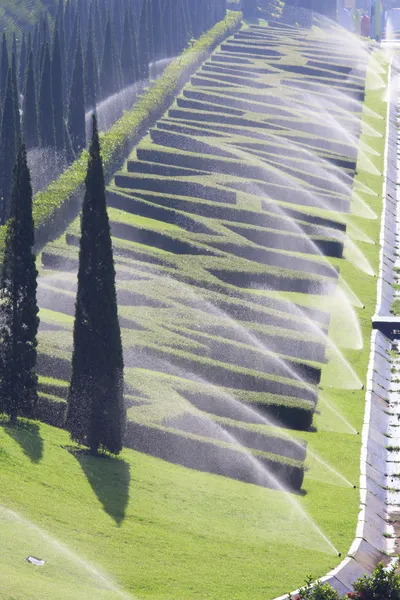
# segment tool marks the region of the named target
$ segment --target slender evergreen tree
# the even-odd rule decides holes
[[[43,147],[55,147],[54,107],[53,104],[51,66],[50,51],[48,42],[46,42],[40,85],[38,115],[39,135],[40,145]]]
[[[98,65],[100,61],[100,57],[102,57],[104,40],[103,37],[103,30],[102,23],[98,1],[94,0],[93,7],[94,29],[96,43],[97,55],[97,59]]]
[[[70,91],[71,84],[75,58],[76,50],[77,46],[78,36],[81,37],[80,32],[80,24],[78,12],[77,10],[75,13],[74,23],[69,46],[66,63],[67,67],[67,83],[68,87],[67,91]]]
[[[121,82],[122,76],[120,70],[120,63],[117,57],[115,44],[112,31],[112,26],[110,13],[108,13],[104,39],[104,44],[103,55],[100,72],[100,86],[102,98],[105,98],[118,92],[121,87]]]
[[[125,411],[123,397],[123,358],[120,329],[118,318],[114,267],[110,229],[106,205],[105,184],[96,119],[93,115],[93,132],[87,174],[85,182],[86,189],[82,210],[77,299],[75,309],[74,344],[71,381],[68,400],[67,426],[73,440],[88,446],[93,454],[97,454],[99,449],[118,454],[122,448],[125,422]]]
[[[251,18],[249,19],[256,17],[257,11],[257,0],[243,0],[243,16],[246,18]]]
[[[22,124],[23,138],[24,139],[28,150],[39,146],[38,122],[35,79],[33,53],[31,49],[28,57],[23,108],[23,120]]]
[[[121,63],[123,82],[124,87],[131,85],[133,83],[139,79],[138,64],[136,63],[137,57],[137,51],[134,47],[134,42],[133,42],[129,16],[129,12],[127,9],[125,12],[123,30],[121,57]]]
[[[78,39],[75,56],[68,110],[68,129],[74,153],[77,154],[86,147],[85,116],[84,78],[83,71],[83,63],[81,38],[79,34]]]
[[[64,123],[64,128],[65,150],[65,156],[66,160],[69,165],[73,163],[76,157],[72,144],[68,129],[66,123]]]
[[[143,4],[140,19],[138,38],[138,49],[139,65],[140,75],[142,79],[148,79],[149,75],[150,50],[149,41],[149,13],[147,0],[143,0]]]
[[[12,66],[11,70],[12,76],[13,94],[14,112],[14,116],[15,128],[16,140],[18,140],[21,134],[21,123],[19,105],[19,97],[17,75],[17,56],[13,51],[11,64]]]
[[[0,147],[0,223],[4,224],[6,220],[8,209],[12,180],[13,169],[16,157],[16,144],[15,111],[14,96],[12,80],[12,70],[10,66],[8,70],[4,103],[2,115],[0,135],[1,142]]]
[[[152,0],[151,12],[152,37],[154,45],[154,61],[160,60],[165,57],[164,52],[164,25],[162,19],[162,11],[161,4],[160,0]]]
[[[8,76],[9,62],[7,44],[5,33],[3,33],[1,45],[0,62],[0,112],[3,104],[6,91],[7,77]]]
[[[58,151],[63,152],[65,147],[64,130],[64,105],[63,82],[63,64],[58,29],[55,29],[52,53],[51,70],[52,97],[53,101],[54,126],[55,136],[55,146]]]
[[[97,55],[95,47],[95,40],[93,22],[92,5],[90,9],[87,42],[85,56],[85,92],[86,110],[94,111],[96,107],[96,102],[98,97],[99,83],[98,70]]]
[[[23,33],[21,45],[21,48],[19,60],[19,71],[18,75],[19,79],[19,88],[23,94],[23,92],[25,85],[25,77],[27,62],[27,45],[26,40],[25,33]]]
[[[32,214],[32,190],[25,146],[20,142],[17,159],[13,173],[13,182],[5,245],[5,252],[0,289],[0,300],[1,306],[0,323],[0,406],[13,423],[19,415],[32,416],[37,402],[37,376],[35,370],[37,354],[37,334],[39,322],[36,297],[37,281],[37,273],[33,251],[34,237],[34,226]]]

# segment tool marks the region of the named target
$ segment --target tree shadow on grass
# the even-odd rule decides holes
[[[129,498],[130,468],[129,464],[120,458],[112,457],[106,455],[92,456],[89,451],[81,450],[69,450],[75,456],[94,492],[101,503],[105,512],[120,526],[124,519]]]
[[[14,424],[7,422],[3,423],[3,428],[6,433],[19,444],[25,454],[33,463],[37,463],[42,459],[43,453],[43,440],[40,434],[40,429],[37,423],[27,421],[18,421]]]

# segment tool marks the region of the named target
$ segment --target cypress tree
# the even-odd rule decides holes
[[[153,0],[151,5],[152,15],[151,21],[152,29],[152,37],[154,44],[154,61],[161,60],[164,56],[164,25],[162,19],[162,15],[161,4],[160,0]]]
[[[34,68],[33,53],[31,49],[28,58],[23,109],[23,125],[22,123],[23,136],[28,150],[39,146],[38,125],[35,79]]]
[[[25,34],[24,32],[22,37],[20,57],[19,64],[19,89],[23,92],[25,85],[25,75],[27,63],[27,47]]]
[[[257,0],[244,0],[243,3],[243,14],[244,18],[251,18],[249,19],[256,17],[257,11]]]
[[[65,38],[64,15],[64,4],[63,0],[59,0],[59,2],[55,25],[55,27],[58,31],[59,37],[59,42],[61,58],[62,76],[63,93],[67,93],[66,66],[66,49]],[[54,48],[53,51],[54,54]]]
[[[11,69],[12,77],[13,92],[14,114],[15,130],[16,140],[18,140],[21,134],[21,126],[19,106],[19,98],[17,78],[17,60],[16,55],[13,51],[12,58],[12,65]]]
[[[148,4],[147,0],[144,0],[141,13],[138,37],[138,51],[139,65],[140,75],[141,79],[148,79],[149,75],[149,65],[150,59],[149,38],[148,25],[149,27],[148,10]]]
[[[97,64],[100,65],[100,57],[102,56],[103,50],[104,39],[103,38],[103,30],[100,12],[99,7],[97,0],[94,0],[93,8],[94,28],[95,38],[96,42],[97,56]]]
[[[93,22],[92,7],[90,9],[87,43],[85,55],[85,92],[86,110],[95,110],[99,87],[98,66],[95,45]]]
[[[64,123],[64,128],[65,150],[65,158],[67,162],[68,165],[72,164],[74,161],[76,157],[72,144],[68,129],[66,123]]]
[[[86,145],[85,116],[84,78],[83,73],[83,63],[81,38],[79,34],[78,39],[75,56],[72,78],[68,111],[68,128],[74,153],[76,154],[83,150]]]
[[[124,87],[128,86],[139,79],[138,65],[135,60],[137,57],[137,51],[134,47],[134,43],[132,39],[132,33],[129,18],[129,13],[126,9],[124,20],[121,56],[121,63],[123,82]]]
[[[20,143],[18,154],[13,174],[13,182],[5,245],[5,252],[0,289],[1,310],[0,327],[0,406],[9,416],[12,423],[19,415],[32,416],[37,402],[37,376],[35,372],[37,353],[37,334],[39,322],[36,298],[37,274],[33,251],[34,237],[34,226],[32,214],[32,190],[25,146]]]
[[[122,76],[120,72],[120,63],[116,59],[116,50],[115,43],[113,38],[111,20],[109,12],[108,14],[105,33],[103,54],[100,72],[100,86],[102,98],[105,98],[118,92],[121,87],[121,82]]]
[[[0,137],[1,141],[0,150],[0,223],[4,224],[6,220],[11,189],[13,168],[15,163],[16,155],[16,143],[15,112],[14,97],[12,81],[12,71],[10,66],[8,71],[3,111],[2,115]]]
[[[3,33],[1,46],[0,65],[0,111],[3,104],[6,91],[7,78],[8,74],[9,65],[8,52],[6,38],[5,33]]]
[[[64,16],[64,23],[65,43],[65,47],[66,51],[69,48],[71,36],[72,27],[71,18],[71,4],[70,0],[67,0],[65,5]]]
[[[80,38],[80,25],[78,13],[76,10],[73,29],[70,41],[68,53],[67,58],[67,78],[68,90],[70,90],[71,83],[72,79],[71,79],[74,66],[74,63],[77,45],[78,34]]]
[[[96,119],[93,115],[93,132],[87,174],[85,182],[86,190],[82,209],[77,298],[75,307],[74,344],[72,363],[72,373],[68,399],[67,427],[73,440],[88,446],[92,454],[97,454],[99,449],[118,454],[122,448],[125,420],[125,411],[123,397],[123,359],[120,328],[118,320],[115,275],[109,222],[107,212],[104,177]]]
[[[116,41],[117,51],[119,55],[121,51],[122,38],[123,28],[123,19],[122,0],[113,0],[113,14],[114,34],[114,38]]]
[[[54,109],[53,104],[51,68],[50,50],[48,42],[46,42],[45,51],[41,76],[39,96],[38,122],[39,126],[39,135],[40,145],[43,147],[55,147]]]
[[[14,31],[13,36],[12,49],[12,53],[15,54],[16,60],[18,55],[17,50],[17,44],[16,35]]]
[[[63,83],[63,70],[61,50],[58,29],[55,29],[52,55],[51,70],[52,95],[53,101],[54,120],[55,142],[55,146],[59,151],[63,152],[65,147],[64,132],[64,106]]]

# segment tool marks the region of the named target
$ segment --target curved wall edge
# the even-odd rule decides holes
[[[366,401],[362,435],[362,444],[360,462],[360,503],[355,538],[345,559],[320,581],[328,583],[342,595],[352,590],[352,584],[366,573],[371,574],[377,563],[381,561],[390,566],[397,561],[387,556],[394,550],[393,541],[394,527],[389,523],[395,512],[400,518],[400,492],[388,491],[395,463],[400,473],[400,452],[390,452],[387,448],[389,444],[400,447],[400,433],[398,425],[400,418],[400,406],[390,398],[391,370],[392,363],[390,354],[391,339],[375,328],[371,335],[371,345],[366,385]],[[390,317],[390,311],[393,300],[393,289],[397,227],[398,145],[398,106],[399,72],[392,58],[389,68],[388,81],[387,129],[385,148],[382,216],[380,236],[380,264],[377,288],[377,300],[374,321],[382,317]],[[285,594],[274,600],[286,600],[289,596]],[[394,432],[389,441],[387,432]],[[392,429],[396,419],[397,429]],[[298,594],[298,589],[292,595]]]

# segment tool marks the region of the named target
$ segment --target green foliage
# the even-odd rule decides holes
[[[7,79],[9,64],[7,44],[5,33],[3,33],[2,38],[0,58],[0,115],[1,113],[2,107],[4,99],[6,92],[6,87]]]
[[[327,583],[323,583],[320,581],[314,582],[313,578],[310,575],[306,580],[305,586],[300,589],[298,594],[294,596],[289,595],[289,600],[340,600],[339,594]]]
[[[85,99],[84,92],[85,90],[84,81],[83,60],[81,38],[79,34],[76,48],[73,69],[68,110],[68,129],[73,149],[75,154],[79,154],[86,146],[85,117]]]
[[[51,64],[50,49],[49,44],[46,43],[44,54],[43,66],[41,72],[41,76],[39,94],[39,108],[38,112],[39,134],[39,138],[41,147],[48,147],[55,148],[54,108],[53,101]]]
[[[307,577],[305,586],[300,589],[298,593],[294,596],[289,595],[289,600],[338,600],[342,599],[365,600],[400,600],[400,576],[397,565],[393,565],[390,569],[385,569],[383,563],[379,563],[371,575],[365,575],[357,580],[353,585],[354,592],[349,592],[342,597],[327,583],[323,583],[320,581],[314,581],[312,577]]]
[[[33,252],[34,232],[32,213],[32,191],[25,147],[21,144],[13,174],[13,185],[10,204],[10,218],[7,224],[6,247],[0,289],[1,314],[0,333],[1,346],[0,357],[0,406],[13,422],[19,415],[32,416],[37,400],[37,377],[35,371],[37,342],[36,337],[39,323],[36,299],[36,278],[37,274]]]
[[[52,86],[53,110],[54,117],[55,137],[55,146],[58,151],[63,152],[65,148],[64,125],[64,105],[63,82],[64,65],[63,64],[59,33],[57,28],[54,35],[51,66],[52,74],[51,80]]]
[[[2,114],[0,133],[0,223],[5,224],[7,216],[9,200],[11,189],[13,168],[15,163],[17,143],[15,117],[15,99],[13,85],[13,80],[11,67],[9,67],[8,72],[4,102]]]
[[[353,586],[356,593],[355,598],[361,600],[400,600],[400,575],[396,564],[391,569],[385,570],[384,565],[379,563],[370,577],[366,575],[358,580]]]
[[[125,422],[125,413],[123,397],[123,361],[120,329],[118,320],[115,284],[115,273],[109,224],[106,205],[104,177],[96,119],[93,115],[93,134],[90,148],[87,174],[85,182],[86,190],[82,209],[77,298],[76,302],[74,332],[74,347],[72,361],[72,374],[68,402],[67,426],[73,440],[89,446],[92,453],[96,454],[99,448],[117,454],[122,450]]]
[[[24,104],[23,111],[23,125],[22,123],[23,137],[24,141],[28,150],[39,145],[38,124],[38,119],[36,97],[35,77],[33,55],[31,50],[28,57],[27,70],[25,80]]]

